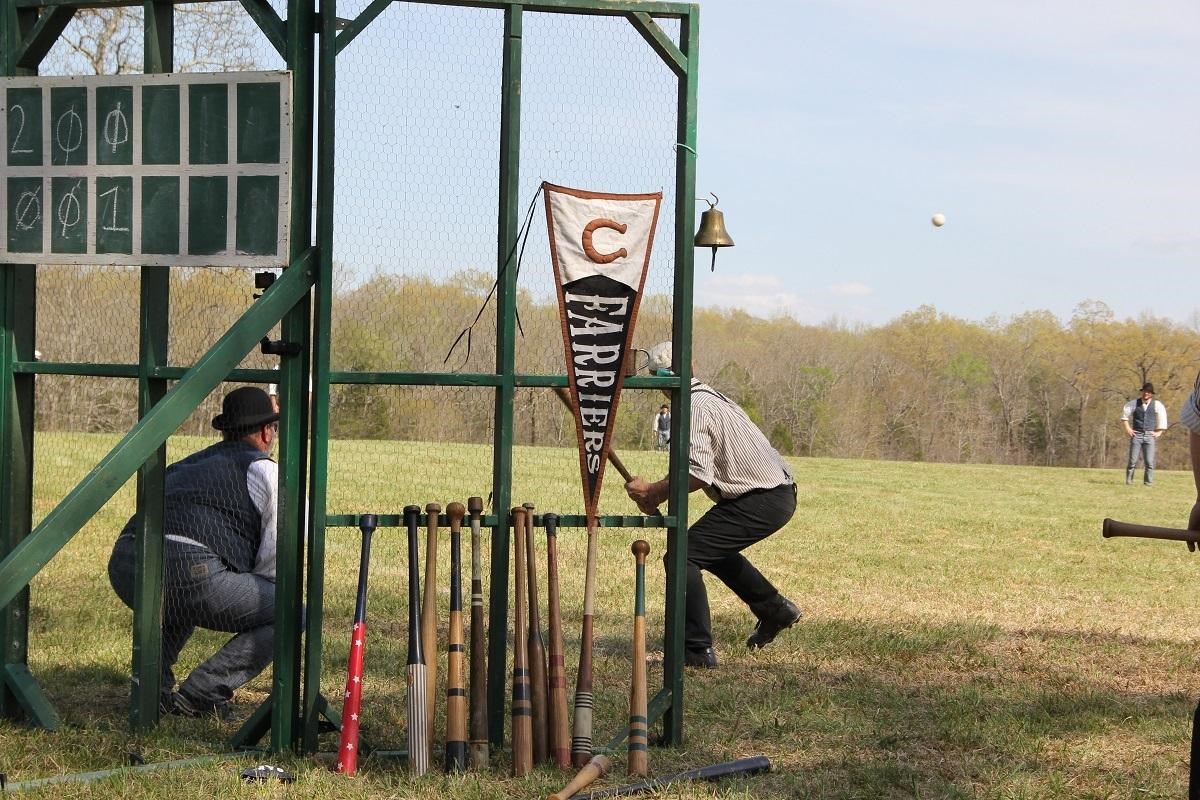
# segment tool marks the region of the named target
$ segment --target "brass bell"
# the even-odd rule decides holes
[[[699,198],[709,202],[709,209],[702,213],[699,227],[694,239],[694,247],[712,247],[712,260],[710,271],[715,271],[715,256],[718,248],[734,246],[734,242],[726,229],[722,212],[715,208],[720,199],[711,192],[715,202],[710,202],[705,198]]]

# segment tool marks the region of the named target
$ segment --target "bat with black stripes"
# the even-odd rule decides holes
[[[512,536],[514,545],[514,649],[511,704],[512,770],[513,777],[522,777],[529,774],[533,767],[530,684],[529,677],[527,640],[523,634],[526,628],[525,591],[525,549],[524,544],[525,508],[514,506],[511,510]]]
[[[632,660],[632,672],[629,713],[627,772],[630,776],[645,777],[648,773],[648,718],[645,605],[645,578],[646,558],[649,552],[649,544],[643,540],[636,540],[630,548],[636,559],[634,617]]]
[[[571,757],[573,766],[583,768],[592,759],[594,695],[593,690],[593,629],[595,580],[598,552],[598,531],[595,520],[588,519],[588,535],[584,588],[584,604],[580,642],[580,650],[574,700],[574,716],[572,730]]]
[[[445,765],[447,773],[465,770],[467,758],[467,711],[463,664],[465,647],[463,633],[461,575],[461,523],[466,510],[462,503],[453,502],[447,505],[447,517],[450,529],[451,560],[450,565],[450,618],[449,623],[446,692],[447,725],[446,732]]]
[[[473,496],[468,499],[471,531],[471,615],[469,738],[470,763],[475,769],[487,768],[490,759],[488,731],[487,688],[488,687],[485,619],[482,584],[481,541],[481,522],[484,505],[481,497]]]

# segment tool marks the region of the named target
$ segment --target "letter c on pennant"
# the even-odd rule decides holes
[[[621,248],[613,253],[603,254],[597,251],[593,244],[593,233],[600,228],[608,228],[616,231],[621,234],[625,234],[628,225],[605,218],[597,218],[588,223],[582,234],[582,248],[589,259],[598,264],[606,264],[629,255],[625,248]]]

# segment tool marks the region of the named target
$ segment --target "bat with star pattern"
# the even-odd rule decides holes
[[[364,657],[366,634],[366,600],[371,543],[372,535],[377,526],[377,516],[373,514],[362,514],[358,520],[362,536],[356,602],[347,669],[348,675],[344,695],[338,755],[335,761],[335,771],[353,777],[357,769],[362,681],[364,670]]]

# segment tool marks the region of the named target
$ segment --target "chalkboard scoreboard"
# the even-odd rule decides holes
[[[5,145],[0,192],[0,220],[4,220],[0,262],[21,263],[152,265],[280,266],[287,264],[290,177],[291,77],[289,72],[235,72],[116,76],[0,78],[0,139]]]

